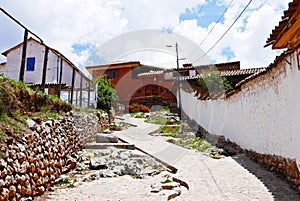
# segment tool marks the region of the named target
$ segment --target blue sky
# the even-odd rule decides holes
[[[202,5],[198,5],[197,7],[190,8],[186,8],[185,12],[179,15],[180,22],[181,21],[196,19],[197,21],[197,25],[207,28],[212,22],[216,22],[222,14],[226,7],[226,5],[222,4],[217,4],[216,1],[207,1],[206,3]],[[220,23],[223,23],[224,21],[224,17],[222,17],[220,21]]]

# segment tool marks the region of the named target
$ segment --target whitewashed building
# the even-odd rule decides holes
[[[37,87],[44,86],[46,93],[57,94],[64,100],[85,107],[90,106],[95,104],[95,98],[94,91],[92,91],[92,83],[90,78],[86,75],[62,54],[58,51],[31,37],[27,40],[26,57],[24,75],[23,81]],[[23,42],[9,49],[2,53],[7,59],[6,63],[1,66],[0,72],[13,79],[18,81],[20,76],[20,69],[22,57]],[[43,84],[43,74],[45,63],[45,57],[46,59],[46,65],[44,85]],[[49,50],[46,58],[45,55],[46,47]]]

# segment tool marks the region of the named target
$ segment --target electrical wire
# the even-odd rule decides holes
[[[231,0],[231,1],[227,6],[223,12],[214,25],[210,30],[203,40],[202,40],[198,46],[201,46],[203,43],[214,29],[216,26],[220,21],[224,15],[227,11],[228,9],[231,5],[233,1],[234,0]]]
[[[223,12],[219,17],[215,24],[214,25],[209,31],[205,37],[203,39],[198,45],[197,48],[195,48],[189,56],[189,57],[195,53],[198,48],[200,48],[200,47],[208,37],[212,31],[213,31],[216,26],[220,21],[227,11],[228,9],[231,5],[233,1],[234,0],[231,0],[231,1],[227,6]]]
[[[234,21],[229,27],[223,34],[214,44],[215,45],[211,45],[213,46],[207,50],[204,54],[193,62],[194,63],[195,63],[201,59],[209,53],[221,40],[228,32],[233,26],[245,11],[249,6],[251,4],[252,0],[250,0],[243,10],[242,11],[237,17]]]

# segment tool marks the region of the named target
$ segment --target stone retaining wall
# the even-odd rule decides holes
[[[49,188],[55,184],[55,180],[63,173],[67,172],[76,166],[77,158],[76,154],[77,150],[81,148],[82,144],[95,135],[99,128],[98,122],[90,115],[74,115],[74,120],[71,115],[61,120],[49,120],[45,122],[38,122],[31,128],[33,132],[23,136],[21,135],[9,137],[1,141],[0,148],[1,153],[0,158],[0,201],[13,200],[32,200],[34,196],[41,195]]]

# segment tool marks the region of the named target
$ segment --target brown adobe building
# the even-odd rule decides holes
[[[176,97],[171,90],[174,82],[173,80],[165,81],[163,75],[163,69],[156,67],[144,65],[137,61],[133,61],[129,62],[125,62],[90,66],[86,67],[87,69],[94,79],[104,74],[106,74],[111,81],[112,79],[112,86],[116,89],[120,104],[127,106],[133,103],[139,103],[150,107],[154,105],[162,105],[172,107],[176,107]]]
[[[173,109],[177,107],[177,100],[176,96],[177,92],[177,83],[178,73],[177,69],[164,69],[156,67],[144,65],[137,61],[132,61],[128,62],[124,62],[91,66],[86,67],[94,79],[104,74],[106,74],[112,81],[112,86],[116,89],[119,99],[120,104],[127,106],[133,103],[137,103],[149,106],[157,105],[168,106]],[[188,91],[202,90],[199,86],[198,81],[203,71],[209,69],[212,65],[216,70],[221,71],[221,76],[226,77],[233,86],[247,77],[264,69],[262,68],[240,69],[240,61],[236,61],[232,62],[214,64],[197,66],[193,66],[190,64],[184,64],[182,68],[179,68],[181,88]]]

